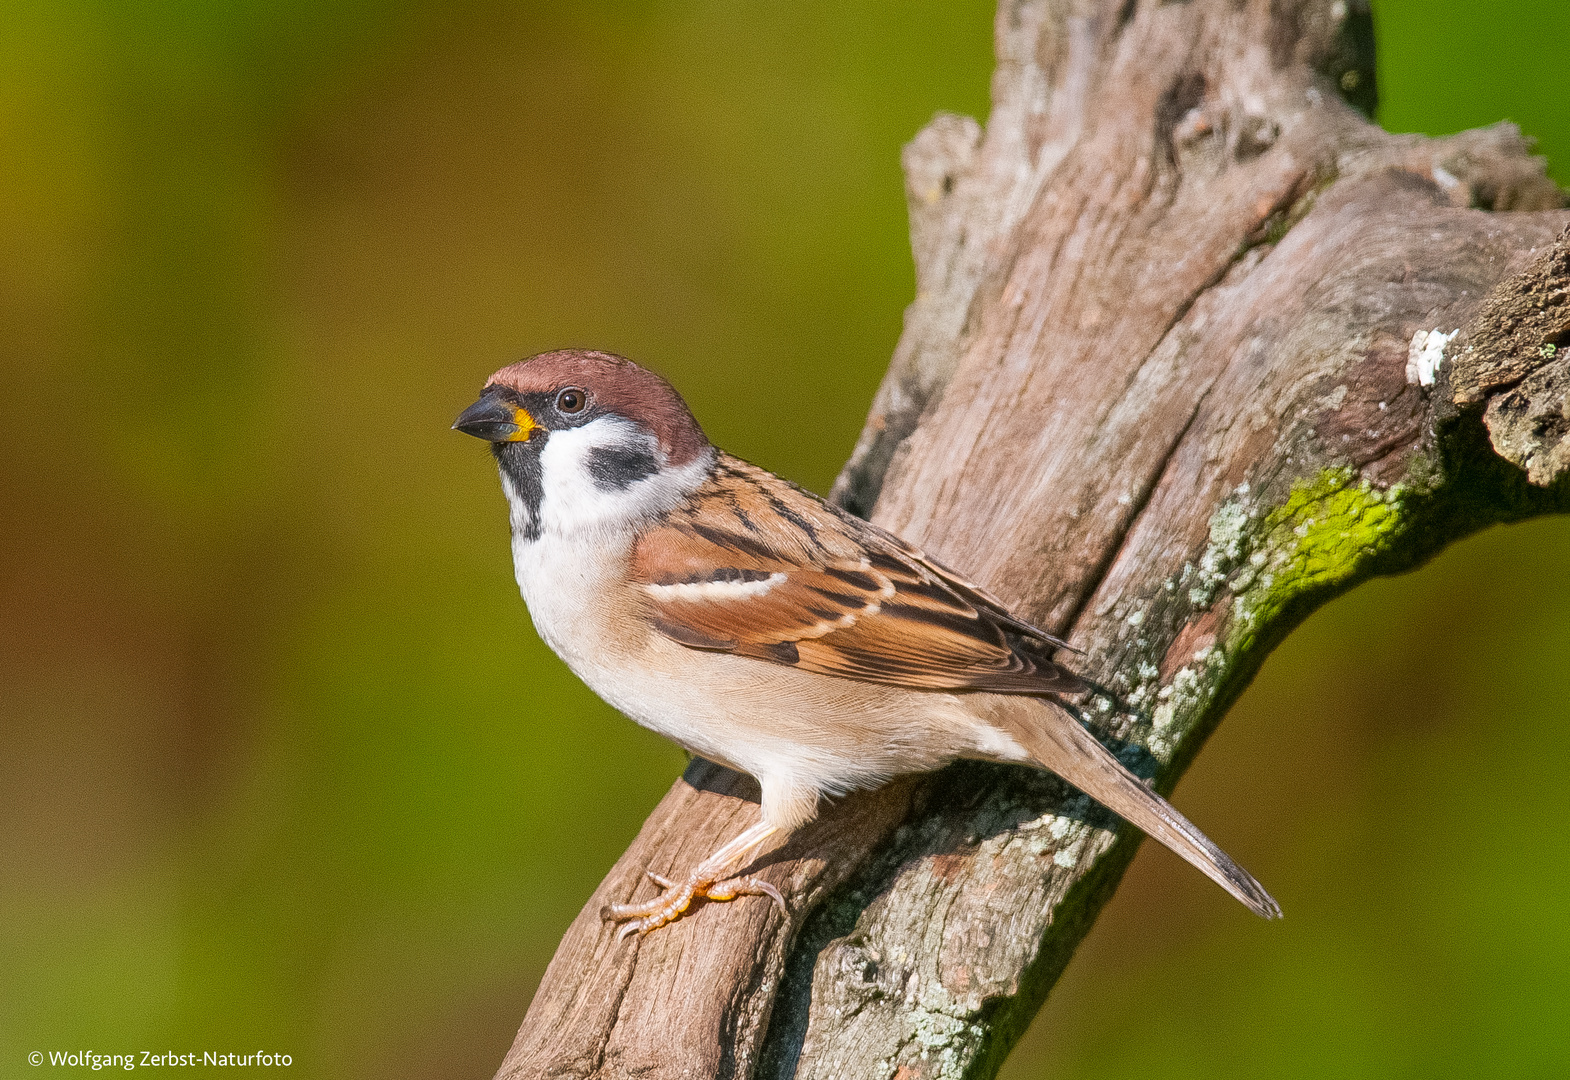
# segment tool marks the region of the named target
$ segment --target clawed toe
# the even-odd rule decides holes
[[[782,915],[786,914],[787,908],[783,895],[775,886],[755,876],[744,876],[713,884],[703,895],[706,899],[718,901],[727,901],[743,895],[756,895],[767,896],[773,900]]]
[[[755,876],[742,876],[719,881],[695,873],[685,882],[678,885],[670,879],[650,870],[645,874],[664,891],[660,895],[644,903],[608,905],[600,912],[606,921],[625,922],[618,934],[619,941],[635,934],[645,934],[681,917],[696,899],[723,902],[747,895],[766,896],[774,902],[783,916],[787,911],[786,901],[779,889]]]
[[[635,934],[645,933],[662,923],[656,923],[646,928],[644,924],[650,921],[649,919],[638,919],[627,923],[617,932],[617,941],[623,941]]]

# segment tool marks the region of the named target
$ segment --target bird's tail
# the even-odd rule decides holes
[[[1190,863],[1256,913],[1266,918],[1280,918],[1281,908],[1258,881],[1237,864],[1162,797],[1151,791],[1074,718],[1038,699],[1015,698],[1021,708],[1008,709],[1003,722],[1039,765],[1053,772],[1139,828]]]

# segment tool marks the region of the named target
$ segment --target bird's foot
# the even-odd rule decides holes
[[[714,901],[728,901],[744,895],[766,896],[773,900],[783,916],[787,910],[784,898],[775,886],[755,876],[742,876],[718,880],[698,870],[680,885],[652,871],[646,871],[648,877],[664,890],[659,896],[640,904],[606,905],[600,914],[605,921],[625,922],[618,935],[619,940],[635,934],[642,935],[676,920],[684,914],[695,899]]]

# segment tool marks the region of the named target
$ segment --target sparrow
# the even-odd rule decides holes
[[[615,709],[699,756],[754,777],[761,788],[761,818],[676,881],[648,872],[663,892],[651,901],[607,906],[603,917],[624,924],[619,935],[644,934],[679,918],[697,898],[719,901],[753,894],[786,904],[773,884],[740,873],[770,838],[782,839],[815,817],[821,799],[883,784],[899,774],[930,771],[962,757],[1048,769],[1173,850],[1258,914],[1278,918],[1281,909],[1261,885],[1113,756],[1060,700],[1087,690],[1089,684],[1052,658],[1067,644],[1012,613],[989,592],[902,539],[712,445],[678,392],[660,376],[624,358],[595,350],[547,352],[497,371],[452,427],[490,443],[508,505],[515,576],[538,634],[584,682]]]

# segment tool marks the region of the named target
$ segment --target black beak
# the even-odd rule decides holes
[[[496,393],[486,393],[475,403],[463,411],[452,426],[454,430],[491,442],[518,441],[526,440],[530,431],[536,426],[527,411],[504,402]]]

